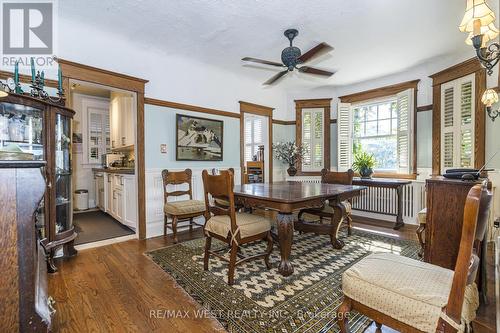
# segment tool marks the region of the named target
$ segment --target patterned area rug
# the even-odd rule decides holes
[[[292,250],[292,261],[295,273],[288,277],[283,277],[278,273],[279,249],[276,243],[271,258],[273,268],[268,271],[262,259],[254,260],[236,267],[234,286],[227,286],[228,263],[211,256],[208,272],[203,270],[203,255],[205,239],[198,239],[145,253],[157,264],[174,277],[179,284],[213,316],[221,322],[229,332],[297,333],[302,332],[338,332],[334,313],[342,301],[341,282],[342,273],[353,264],[372,252],[392,252],[417,259],[418,246],[417,242],[391,238],[375,234],[354,230],[352,236],[342,235],[346,246],[341,250],[332,249],[329,236],[317,235],[310,233],[300,234],[295,232]],[[351,314],[350,322],[351,332],[362,332],[370,325],[371,320],[359,314]],[[244,246],[242,251],[245,256],[264,252],[265,244],[261,242]],[[213,239],[212,249],[222,248],[226,245]]]

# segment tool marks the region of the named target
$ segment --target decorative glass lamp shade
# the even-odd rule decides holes
[[[484,35],[482,40],[483,46],[487,44],[490,41],[496,38],[499,34],[499,30],[495,27],[494,23],[490,23],[489,25],[485,26],[481,26],[480,30],[480,34]],[[474,36],[473,32],[470,32],[467,39],[465,41],[467,45],[472,45],[472,37]]]
[[[480,33],[480,27],[487,26],[495,21],[495,15],[486,3],[485,0],[467,0],[466,12],[459,27],[460,31],[465,32],[471,32],[477,35]]]
[[[499,97],[497,93],[494,89],[487,89],[483,94],[481,99],[482,103],[489,107],[491,107],[491,105],[499,101]]]

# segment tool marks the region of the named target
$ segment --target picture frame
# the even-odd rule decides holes
[[[224,133],[223,121],[212,119],[180,114],[176,114],[176,161],[223,161],[223,131]]]

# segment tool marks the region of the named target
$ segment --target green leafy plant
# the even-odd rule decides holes
[[[353,170],[360,173],[361,176],[365,178],[370,177],[373,172],[373,168],[376,164],[376,161],[373,155],[363,151],[360,151],[354,155],[354,161],[352,165]]]

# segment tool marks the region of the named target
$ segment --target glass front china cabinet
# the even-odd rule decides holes
[[[51,273],[57,270],[52,260],[55,255],[72,256],[76,254],[74,247],[74,240],[77,235],[74,230],[72,219],[72,196],[71,139],[72,135],[71,124],[74,111],[62,106],[23,95],[12,94],[0,99],[0,160],[8,159],[13,160],[46,160],[47,164],[43,171],[47,186],[44,197],[37,212],[37,233],[48,254],[48,268]]]

